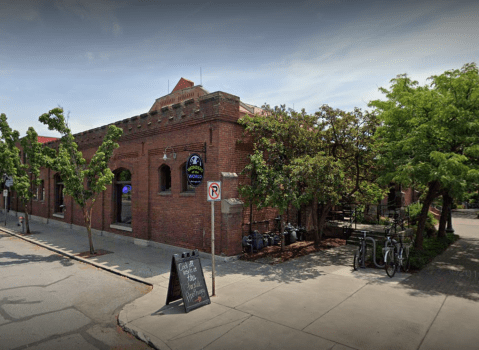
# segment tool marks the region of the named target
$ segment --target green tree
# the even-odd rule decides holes
[[[110,125],[101,145],[88,163],[83,156],[65,120],[62,108],[55,108],[44,114],[39,117],[40,122],[48,126],[49,129],[58,131],[62,136],[58,150],[49,150],[50,155],[49,166],[60,174],[65,186],[65,193],[73,198],[73,199],[80,207],[82,211],[85,224],[88,232],[88,236],[91,254],[95,254],[92,237],[91,227],[92,209],[99,194],[106,190],[106,185],[111,184],[114,176],[108,165],[110,159],[113,153],[114,149],[119,147],[117,140],[121,137],[123,130],[117,127]]]
[[[277,208],[281,216],[290,205],[300,208],[303,203],[312,206],[314,226],[315,244],[318,245],[321,239],[326,217],[333,206],[343,201],[354,202],[370,200],[377,197],[381,192],[378,186],[374,185],[374,164],[375,150],[372,137],[377,122],[375,116],[368,113],[364,115],[357,109],[350,113],[333,109],[325,104],[316,115],[307,115],[304,110],[300,113],[292,111],[287,112],[283,106],[272,109],[265,105],[266,115],[250,117],[245,115],[239,122],[246,127],[246,131],[254,144],[254,153],[250,157],[250,163],[244,170],[255,178],[251,185],[240,186],[240,194],[248,201],[253,201],[260,207],[270,207]],[[281,233],[284,224],[282,219]]]
[[[8,123],[6,115],[3,112],[0,116],[0,130],[1,134],[0,147],[0,168],[2,172],[2,178],[4,174],[13,178],[15,184],[17,181],[17,172],[21,166],[20,155],[20,151],[17,147],[18,142],[19,138],[19,132],[11,129]]]
[[[377,135],[384,147],[380,159],[385,171],[382,177],[384,183],[394,182],[409,186],[413,185],[426,186],[427,190],[425,194],[416,236],[416,248],[422,249],[424,228],[429,207],[434,199],[442,193],[456,199],[464,194],[470,182],[476,182],[479,174],[477,169],[479,157],[479,79],[477,66],[473,63],[464,65],[461,70],[451,70],[430,78],[431,83],[420,87],[417,81],[411,80],[405,73],[391,80],[391,89],[379,88],[386,96],[386,100],[376,100],[370,102],[380,117],[382,125],[378,130]]]
[[[25,137],[21,139],[19,137],[19,132],[12,130],[8,124],[5,114],[2,114],[0,118],[0,128],[4,142],[2,162],[8,175],[13,176],[13,181],[12,190],[16,192],[24,211],[26,228],[26,232],[30,234],[29,219],[29,203],[33,196],[32,188],[39,185],[41,181],[39,180],[40,168],[45,164],[42,149],[42,145],[38,141],[38,136],[33,127],[29,128]],[[20,151],[17,146],[20,142],[24,154],[23,161],[20,155]],[[5,161],[5,157],[10,158]]]
[[[292,111],[287,111],[284,105],[273,108],[266,104],[262,108],[267,112],[263,115],[245,116],[238,121],[244,126],[247,134],[252,139],[254,152],[250,157],[250,162],[243,171],[254,178],[253,184],[240,186],[240,193],[247,202],[256,204],[259,208],[268,207],[277,208],[280,216],[280,231],[283,232],[285,227],[284,216],[285,211],[292,205],[298,205],[297,198],[298,193],[297,186],[292,180],[290,165],[292,160],[308,151],[310,146],[306,136],[309,132],[308,127],[314,126],[314,118],[306,114],[304,110],[300,113]],[[280,246],[284,250],[284,236]]]
[[[303,203],[312,203],[315,232],[315,243],[318,244],[322,237],[327,215],[332,208],[340,203],[361,204],[368,204],[376,201],[384,195],[384,191],[375,183],[377,172],[375,158],[377,154],[377,146],[374,141],[373,135],[377,125],[377,119],[374,114],[362,113],[360,109],[355,108],[353,112],[346,112],[338,109],[334,109],[324,104],[316,115],[317,123],[314,128],[310,128],[310,135],[308,136],[313,152],[296,158],[292,163],[294,176],[302,185],[298,200]]]

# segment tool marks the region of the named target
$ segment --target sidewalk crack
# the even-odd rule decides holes
[[[245,320],[240,319],[234,320],[226,323],[220,324],[222,325],[215,326],[201,330],[198,331],[190,334],[185,335],[181,335],[181,334],[169,339],[168,341],[171,341],[180,339],[194,335],[207,331],[221,327],[227,325],[237,322],[241,320],[240,324]],[[243,318],[246,318],[253,316],[248,314],[246,314],[248,315]]]
[[[315,319],[307,325],[300,330],[304,332],[306,333],[311,334],[313,333],[311,333],[305,332],[304,329],[305,329],[313,323],[315,322],[330,312],[349,299],[365,287],[370,284],[372,283],[370,282],[368,282],[362,286],[355,291],[355,292],[350,295],[345,299],[340,302],[324,313]]]
[[[446,300],[447,300],[448,295],[446,295],[446,296],[438,311],[428,328],[426,332],[417,349],[419,350],[423,343],[432,326],[437,318],[444,305]]]
[[[203,348],[205,348],[207,347],[218,340],[223,337],[230,332],[241,325],[252,317],[253,317],[253,315],[249,315],[237,325],[226,332],[220,336],[204,346]]]

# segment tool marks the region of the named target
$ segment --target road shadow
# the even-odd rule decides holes
[[[23,255],[12,252],[0,252],[0,259],[5,259],[8,261],[0,261],[0,266],[12,266],[24,264],[34,262],[60,262],[64,266],[70,266],[74,264],[69,259],[64,257],[56,254],[52,254],[47,256],[38,255],[34,254],[27,254]]]

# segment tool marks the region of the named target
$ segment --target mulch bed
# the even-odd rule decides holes
[[[95,252],[95,254],[90,254],[90,251],[87,251],[76,254],[76,256],[88,259],[89,258],[96,257],[107,254],[113,253],[113,252],[101,249],[97,249]]]
[[[244,253],[240,258],[241,260],[252,261],[256,261],[260,259],[267,259],[272,264],[284,262],[292,259],[310,254],[319,251],[341,246],[346,244],[346,240],[338,238],[327,238],[322,240],[319,247],[315,249],[313,241],[306,241],[296,242],[290,245],[284,247],[284,251],[281,251],[281,246],[268,246],[255,253]]]

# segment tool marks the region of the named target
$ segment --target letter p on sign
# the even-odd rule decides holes
[[[208,189],[207,197],[207,201],[221,201],[221,182],[219,181],[208,181],[207,184],[207,191]]]

